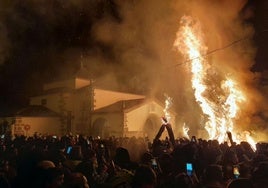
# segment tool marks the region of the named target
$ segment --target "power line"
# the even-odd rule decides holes
[[[205,57],[218,51],[220,51],[230,47],[238,43],[240,43],[240,42],[251,38],[253,36],[247,36],[242,38],[241,38],[230,43],[225,46],[223,46],[223,47],[212,50],[203,55],[190,59],[187,60],[181,63],[178,63],[174,65],[172,65],[172,67],[175,66],[175,67],[181,65],[182,65],[194,60],[195,59],[202,57]],[[268,32],[268,29],[266,29],[259,32],[260,33],[255,34],[255,37],[260,36],[260,34],[267,32]]]
[[[205,57],[216,52],[223,50],[243,41],[248,39],[252,37],[248,36],[247,36],[242,38],[241,38],[230,43],[225,46],[223,46],[223,47],[212,50],[203,55],[198,56],[191,59],[189,59],[181,63],[178,63],[172,66],[177,66],[182,65],[194,60],[199,58],[201,57]]]

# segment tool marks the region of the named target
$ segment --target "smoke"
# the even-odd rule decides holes
[[[138,92],[146,93],[151,92],[153,93],[157,83],[159,83],[159,77],[165,78],[168,74],[165,77],[166,71],[162,69],[173,63],[174,65],[174,53],[172,50],[172,43],[174,38],[175,24],[176,20],[172,19],[172,8],[169,1],[165,2],[161,1],[116,1],[121,18],[122,18],[120,22],[116,22],[106,17],[94,25],[92,31],[97,41],[106,45],[110,46],[114,55],[115,61],[120,65],[116,67],[119,76],[119,80],[124,80],[124,84],[127,86],[133,86],[136,90]],[[162,83],[162,88],[166,85]]]
[[[102,17],[105,12],[111,12],[111,8],[103,1],[63,1],[59,0],[39,1],[29,0],[23,1],[15,0],[13,1],[1,1],[0,4],[0,64],[0,85],[3,90],[1,104],[2,110],[8,110],[13,106],[15,109],[27,105],[27,99],[39,92],[43,83],[64,77],[72,76],[79,67],[81,59],[81,54],[94,51],[94,48],[102,48],[95,44],[90,34],[92,24]]]
[[[247,95],[248,101],[241,117],[243,124],[249,125],[253,123],[251,117],[261,111],[260,104],[263,100],[256,87],[259,79],[249,70],[253,66],[256,51],[251,39],[254,34],[254,30],[251,24],[244,21],[252,15],[251,9],[245,9],[246,1],[242,0],[233,1],[195,0],[186,1],[170,0],[94,0],[90,1],[84,0],[42,0],[36,1],[32,0],[19,1],[19,0],[0,2],[0,57],[1,73],[9,72],[1,75],[1,87],[9,87],[5,80],[11,80],[16,83],[13,89],[9,89],[11,93],[20,89],[27,96],[34,95],[43,83],[63,77],[71,76],[80,66],[81,60],[97,83],[116,89],[130,92],[134,92],[162,98],[164,103],[164,92],[173,98],[174,107],[177,112],[180,126],[185,122],[191,128],[198,127],[203,118],[199,116],[201,111],[195,101],[191,86],[189,72],[187,64],[179,52],[174,49],[173,44],[180,25],[180,18],[184,15],[190,15],[200,20],[209,52],[218,49],[217,51],[206,56],[213,67],[218,76],[223,77],[228,75],[234,78]],[[247,38],[226,48],[221,48],[243,38]],[[259,120],[257,124],[263,124]]]
[[[111,46],[115,60],[120,64],[117,68],[119,78],[125,81],[125,86],[135,86],[136,91],[148,93],[154,96],[166,93],[174,97],[175,107],[181,122],[185,121],[194,129],[199,128],[202,121],[201,111],[195,101],[191,88],[189,74],[186,63],[180,55],[172,47],[175,38],[175,34],[179,27],[179,20],[184,14],[192,16],[198,19],[201,23],[209,53],[207,56],[215,73],[215,77],[225,78],[230,77],[235,80],[246,95],[247,101],[239,115],[237,121],[241,129],[255,129],[249,125],[255,124],[255,115],[261,111],[260,105],[263,100],[261,95],[256,88],[258,81],[258,77],[250,71],[255,62],[254,61],[256,50],[252,42],[254,31],[253,26],[244,21],[252,14],[250,9],[244,10],[246,1],[242,0],[233,2],[227,1],[188,1],[187,3],[179,1],[152,1],[116,1],[121,18],[120,22],[115,22],[106,17],[93,26],[93,35],[98,42]]]

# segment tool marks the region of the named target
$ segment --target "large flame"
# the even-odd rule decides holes
[[[194,95],[196,100],[200,106],[206,120],[204,126],[209,135],[209,139],[216,139],[220,142],[227,140],[227,136],[226,132],[232,132],[234,142],[240,142],[239,138],[234,132],[234,122],[240,110],[240,107],[246,99],[238,84],[235,80],[226,74],[220,77],[220,79],[215,79],[215,68],[209,64],[205,56],[207,52],[207,48],[205,44],[204,37],[201,28],[200,22],[188,16],[184,16],[181,20],[182,25],[177,33],[177,37],[174,43],[174,45],[184,56],[190,67],[192,78],[191,79],[192,87],[194,91]],[[247,134],[246,139],[252,144],[253,139]]]

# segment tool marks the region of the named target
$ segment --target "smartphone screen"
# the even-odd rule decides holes
[[[158,165],[156,159],[154,158],[152,159],[151,160],[151,164],[153,169],[158,169]]]
[[[70,154],[70,153],[72,149],[72,147],[70,146],[68,147],[66,152],[68,153],[66,154]]]
[[[234,166],[233,169],[233,173],[235,178],[238,178],[240,174],[239,172],[239,168],[236,166]]]
[[[191,176],[193,172],[193,167],[192,163],[186,163],[186,169],[187,175]]]
[[[157,166],[157,163],[155,158],[153,158],[152,161],[152,166]]]

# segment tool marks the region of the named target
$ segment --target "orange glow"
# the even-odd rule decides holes
[[[190,67],[191,73],[191,82],[195,98],[201,109],[206,120],[204,127],[207,131],[210,139],[216,139],[221,143],[228,139],[226,132],[229,131],[233,134],[233,138],[236,143],[241,141],[234,132],[234,123],[236,118],[240,111],[242,104],[246,101],[246,97],[239,86],[239,84],[230,76],[227,77],[228,73],[222,76],[221,81],[217,82],[213,80],[214,75],[208,70],[215,70],[213,66],[208,61],[204,56],[207,52],[207,48],[205,44],[200,22],[188,16],[183,16],[181,20],[181,27],[177,33],[174,45],[183,55],[187,61],[187,65]],[[255,143],[248,133],[244,138],[252,144]]]
[[[185,123],[184,122],[182,129],[183,133],[183,137],[186,137],[184,138],[190,139],[189,135],[188,134],[189,130],[190,130],[188,126],[187,127]]]
[[[165,100],[165,107],[163,111],[164,111],[164,116],[167,121],[168,122],[162,122],[165,123],[169,123],[171,118],[169,111],[170,106],[171,108],[172,102],[172,98],[166,95],[165,94],[166,99]]]

